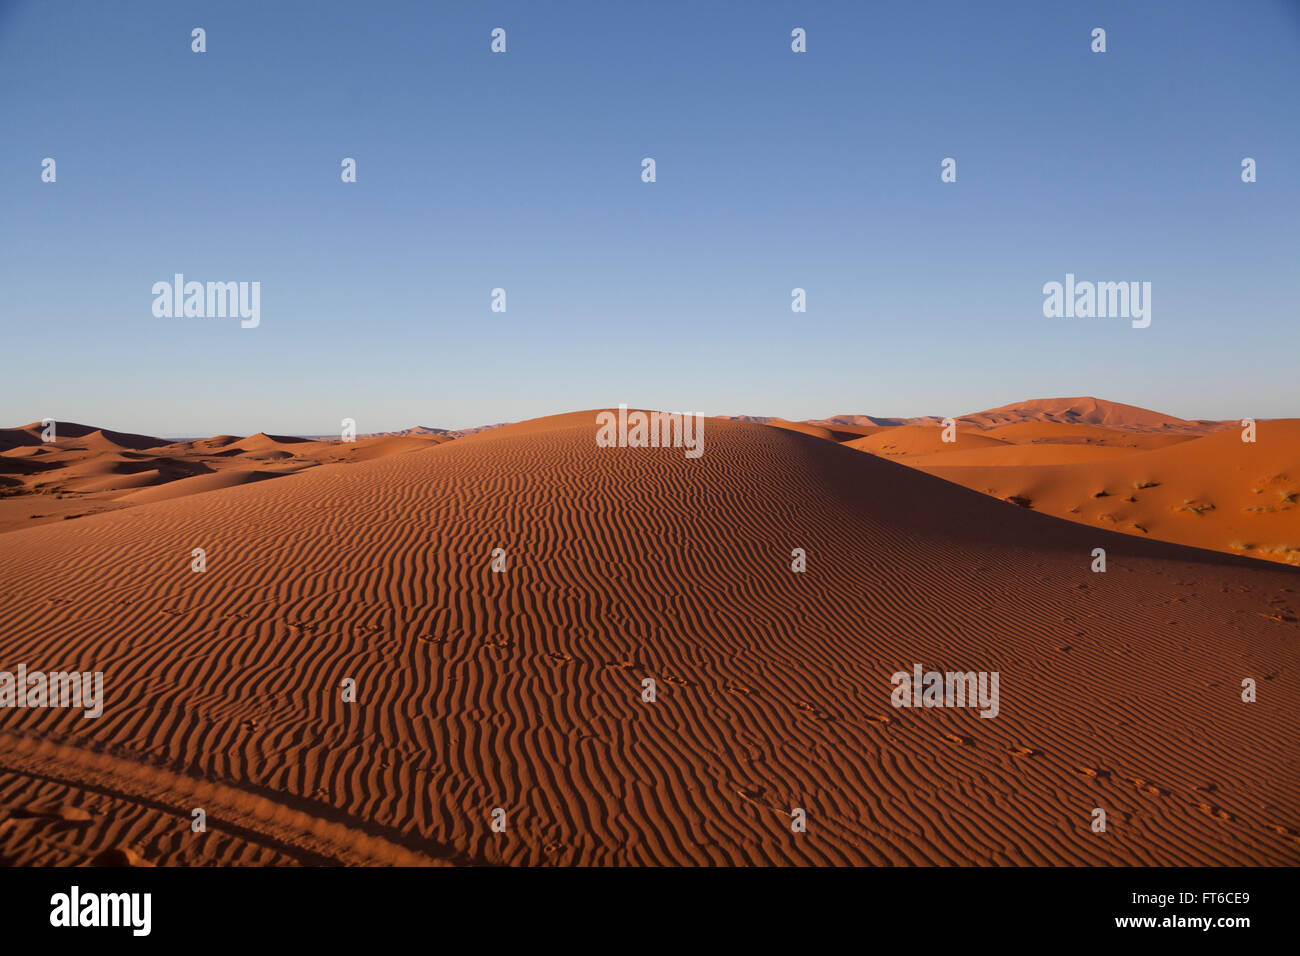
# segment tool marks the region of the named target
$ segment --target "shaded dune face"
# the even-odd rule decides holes
[[[680,449],[597,448],[594,411],[502,428],[406,453],[0,535],[0,668],[104,670],[106,710],[98,721],[60,710],[0,710],[0,806],[62,801],[92,808],[91,820],[74,825],[30,815],[0,829],[0,856],[18,862],[79,862],[127,844],[155,862],[388,862],[648,864],[1294,864],[1300,861],[1297,630],[1300,572],[1084,527],[1008,505],[889,461],[790,430],[710,418],[703,457],[688,460]],[[894,709],[890,674],[924,669],[1000,672],[1000,714],[987,720],[972,709]],[[194,806],[208,807],[209,835],[188,832]],[[1259,681],[1259,702],[1241,703],[1242,678]],[[791,573],[791,549],[807,550],[808,571]],[[1107,549],[1107,573],[1089,571],[1095,547]],[[358,702],[341,703],[339,684],[355,678]],[[1090,831],[1094,807],[1107,811],[1107,833]],[[791,832],[793,809],[807,810],[808,832]],[[194,547],[207,550],[207,571],[189,570]],[[493,808],[506,811],[507,832],[491,832]],[[642,679],[656,680],[657,701],[642,702]],[[506,571],[491,571],[495,548],[505,549]]]

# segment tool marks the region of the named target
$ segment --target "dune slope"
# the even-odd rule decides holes
[[[1290,564],[1300,564],[1300,419],[1259,422],[1255,443],[1241,442],[1241,430],[1231,429],[1171,445],[1112,458],[1017,459],[1005,452],[996,458],[980,451],[906,459],[908,464],[957,483],[1002,498],[1018,497],[1036,510],[1089,524],[1193,546],[1236,552]],[[1084,446],[1032,445],[1035,454],[1070,450],[1103,453],[1108,450]],[[1031,447],[1018,445],[1020,455]]]
[[[0,668],[104,670],[106,710],[97,721],[61,710],[0,710],[0,857],[15,862],[81,862],[128,850],[151,862],[386,862],[654,864],[1295,864],[1300,861],[1300,734],[1296,721],[1300,571],[1086,528],[996,501],[901,465],[787,429],[709,419],[703,458],[687,460],[680,449],[596,448],[592,411],[514,425],[431,447],[0,535]],[[913,667],[1000,672],[1000,714],[991,720],[966,709],[894,709],[889,675]],[[208,834],[190,833],[191,808],[208,805]],[[1242,677],[1259,681],[1259,702],[1240,702]],[[1090,572],[1094,547],[1108,549],[1107,573]],[[790,572],[793,548],[807,550],[807,572]],[[807,810],[807,833],[791,832],[793,809]],[[191,572],[191,549],[203,547],[208,570]],[[1105,835],[1089,829],[1096,807],[1109,816]],[[357,702],[340,701],[343,679],[356,680]],[[71,823],[54,805],[82,810],[89,819]],[[493,809],[505,810],[506,832],[491,832]],[[657,700],[642,701],[644,679],[657,682]],[[505,571],[492,572],[493,550],[504,549]]]

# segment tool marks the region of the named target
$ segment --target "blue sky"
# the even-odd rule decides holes
[[[1199,418],[1299,416],[1296,360],[1300,353],[1300,4],[1294,0],[1059,3],[465,2],[93,2],[0,0],[0,324],[6,357],[0,391],[2,425],[50,417],[163,435],[270,432],[329,433],[351,416],[362,433],[420,424],[456,427],[618,404],[704,412],[790,416],[959,414],[1028,398],[1088,394]],[[1135,330],[1123,319],[1044,319],[1042,285],[1070,272],[1085,280],[1152,282],[1152,326]],[[261,326],[241,330],[238,320],[155,318],[151,285],[180,271],[194,280],[261,282]],[[957,159],[957,183],[940,183],[940,160]],[[507,53],[489,52],[492,28],[507,29]],[[808,53],[790,52],[792,28],[807,29]],[[357,159],[358,183],[340,182],[342,158]],[[807,289],[808,312],[791,313],[791,288]],[[508,312],[489,311],[492,288],[506,288]],[[1090,31],[1107,29],[1107,53],[1090,52]],[[1240,182],[1244,156],[1258,161],[1258,182]],[[40,182],[42,158],[57,160],[57,183]],[[193,27],[207,30],[207,53],[190,52]],[[644,156],[656,158],[657,183],[640,181]]]

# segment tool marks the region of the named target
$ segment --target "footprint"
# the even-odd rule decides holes
[[[1166,797],[1170,795],[1170,792],[1148,781],[1138,778],[1129,778],[1131,783],[1138,787],[1140,791],[1150,796],[1157,797]]]
[[[796,704],[798,709],[820,720],[832,720],[829,714],[812,704],[805,701],[801,701]]]
[[[1293,623],[1297,621],[1297,617],[1281,612],[1274,613],[1260,612],[1255,612],[1257,615],[1269,620],[1280,623]]]
[[[1227,811],[1217,806],[1203,802],[1196,804],[1202,811],[1219,819],[1230,822],[1235,819],[1233,815]]]

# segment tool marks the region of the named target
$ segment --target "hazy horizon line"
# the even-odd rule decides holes
[[[883,421],[943,420],[946,416],[957,420],[1005,408],[1014,408],[1032,403],[1088,400],[1143,410],[1167,417],[1198,424],[1235,422],[1239,419],[1234,416],[1214,418],[1180,416],[1157,408],[1087,395],[1083,396],[1047,396],[991,406],[953,416],[932,413],[916,415],[887,415],[868,412],[843,412],[817,417],[794,418],[766,413],[707,413],[704,417],[740,420],[752,419],[777,420],[798,423],[823,422],[845,417],[866,417]],[[452,433],[492,428],[587,410],[579,408],[487,423],[459,426],[433,425],[417,423],[385,428],[357,429],[358,437],[388,434],[419,428]],[[83,421],[55,418],[58,423],[177,441],[194,440],[224,435],[240,435],[244,430],[222,430],[205,433],[181,433],[164,431],[139,431]],[[265,434],[308,439],[323,439],[336,437],[337,431],[266,429],[260,428],[247,434]],[[45,419],[39,418],[24,424],[1,426],[6,429],[22,429],[41,424]],[[1259,422],[1298,416],[1250,416]],[[591,406],[592,412],[618,406]],[[643,410],[657,410],[645,405]],[[636,404],[628,408],[643,408]]]

